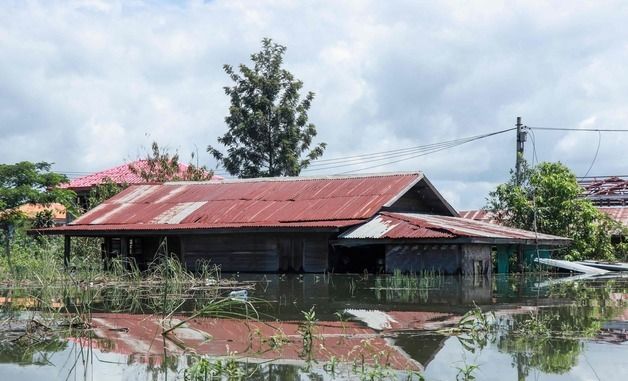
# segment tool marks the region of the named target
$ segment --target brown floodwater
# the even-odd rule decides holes
[[[192,317],[184,312],[165,317],[158,313],[138,313],[132,310],[113,313],[106,310],[105,303],[91,306],[91,330],[76,330],[60,339],[29,340],[26,344],[14,336],[0,342],[0,380],[183,380],[188,368],[202,356],[216,370],[218,362],[224,365],[217,379],[229,379],[230,374],[253,380],[329,380],[410,379],[447,380],[464,379],[465,372],[479,380],[628,380],[628,276],[620,276],[571,279],[547,275],[478,277],[428,276],[421,280],[403,276],[313,275],[231,275],[238,281],[255,281],[255,289],[248,292],[248,303],[234,304],[219,315]],[[0,330],[10,331],[21,323],[0,314]],[[29,310],[30,301],[24,301],[24,311],[18,315],[27,319],[38,312]],[[465,315],[480,308],[482,314]],[[305,313],[313,311],[309,325]],[[181,311],[193,310],[182,304]],[[162,331],[173,328],[164,338]],[[252,318],[237,318],[245,314]]]

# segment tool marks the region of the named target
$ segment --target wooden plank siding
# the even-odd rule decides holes
[[[196,268],[198,262],[202,260],[218,265],[226,272],[324,272],[328,266],[328,236],[324,234],[273,234],[255,233],[253,234],[217,234],[198,236],[181,236],[182,257],[187,268],[192,270]]]
[[[325,234],[318,234],[304,239],[303,256],[303,272],[323,272],[327,270],[329,265],[329,261],[328,257],[329,253],[329,236]]]
[[[465,275],[482,274],[490,276],[492,271],[491,258],[491,247],[487,245],[474,245],[470,244],[454,245],[429,245],[407,244],[399,244],[397,245],[387,245],[385,257],[386,267],[386,271],[391,273],[397,270],[408,272],[434,271],[446,274],[460,274]]]

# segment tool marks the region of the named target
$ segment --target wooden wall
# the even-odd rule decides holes
[[[385,257],[386,265],[386,271],[390,273],[397,269],[403,271],[413,272],[430,271],[440,272],[446,274],[461,274],[465,275],[482,274],[490,275],[492,270],[491,259],[491,247],[484,245],[429,245],[407,244],[400,244],[396,245],[387,245]]]
[[[491,246],[485,245],[461,245],[462,257],[462,274],[469,275],[480,274],[490,276],[492,272],[491,250]]]
[[[184,262],[188,268],[194,269],[199,260],[208,260],[212,263],[221,266],[222,271],[229,272],[324,272],[328,266],[328,246],[329,236],[325,234],[306,234],[302,233],[290,234],[250,233],[252,234],[220,234],[185,236],[181,236],[183,257]]]
[[[385,263],[386,271],[391,273],[397,270],[412,272],[433,271],[441,272],[447,274],[456,274],[460,273],[461,257],[461,253],[459,245],[430,245],[408,244],[399,244],[395,245],[386,245]]]

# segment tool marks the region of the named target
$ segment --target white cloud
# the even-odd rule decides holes
[[[224,132],[228,101],[221,88],[229,83],[221,65],[244,63],[266,35],[288,46],[285,66],[304,82],[304,89],[317,92],[310,119],[318,125],[319,138],[329,144],[326,158],[427,144],[511,127],[519,114],[527,125],[569,127],[586,125],[599,128],[626,128],[628,85],[627,7],[621,2],[575,3],[566,8],[544,2],[527,2],[503,7],[489,0],[485,4],[452,2],[399,2],[393,8],[386,2],[369,1],[312,3],[292,1],[93,1],[2,2],[0,13],[0,161],[45,160],[57,162],[55,168],[67,171],[91,171],[115,165],[136,156],[140,146],[148,146],[152,138],[183,154],[216,143],[216,137]],[[437,154],[372,169],[377,170],[423,169],[459,208],[481,207],[489,186],[505,180],[514,161],[514,134],[502,135]],[[581,175],[588,169],[597,145],[597,134],[536,132],[536,151],[539,160],[561,160]],[[602,135],[601,150],[591,174],[624,174],[626,134]],[[528,155],[531,159],[532,145],[528,140]]]

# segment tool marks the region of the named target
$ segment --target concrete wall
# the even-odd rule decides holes
[[[386,272],[392,272],[398,270],[411,272],[434,271],[446,274],[461,274],[465,275],[482,274],[490,275],[492,270],[491,261],[491,247],[482,245],[427,245],[405,244],[399,244],[395,245],[387,245],[385,257],[386,265]]]

